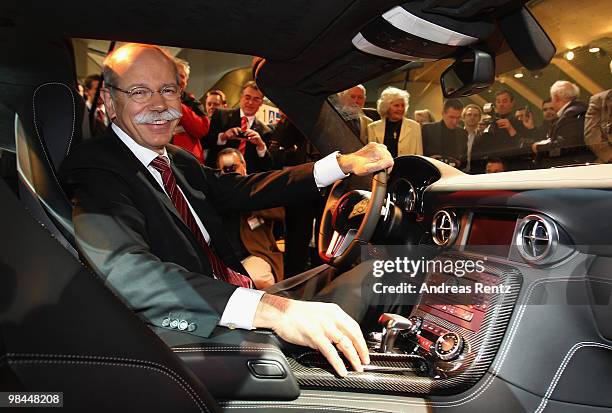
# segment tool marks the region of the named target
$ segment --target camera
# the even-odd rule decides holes
[[[237,171],[239,165],[235,164],[231,164],[233,165],[227,165],[222,167],[223,174],[224,173],[233,173]]]
[[[241,131],[237,132],[237,136],[241,138],[247,138],[247,136],[246,131],[239,130]]]
[[[487,124],[488,125],[494,124],[499,118],[497,116],[495,112],[495,107],[493,103],[486,103],[483,107],[483,122]]]

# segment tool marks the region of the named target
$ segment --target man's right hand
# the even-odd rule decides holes
[[[220,135],[219,139],[222,144],[225,144],[226,141],[230,139],[234,139],[239,138],[239,133],[241,132],[241,128],[237,127],[232,127],[234,128],[230,128],[221,134]]]
[[[499,128],[507,130],[509,135],[512,137],[516,136],[517,132],[513,125],[512,124],[508,119],[503,118],[497,120],[496,123]]]
[[[369,364],[369,353],[359,325],[336,304],[293,300],[269,294],[265,294],[262,298],[257,309],[253,323],[255,328],[270,328],[283,339],[294,344],[306,346],[320,351],[339,375],[344,378],[348,373],[344,364],[337,351],[338,349],[346,357],[355,371],[363,372],[362,364]]]

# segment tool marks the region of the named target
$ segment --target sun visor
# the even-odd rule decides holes
[[[428,61],[437,60],[453,56],[459,48],[470,46],[479,43],[490,36],[495,30],[495,24],[491,21],[468,20],[463,21],[445,15],[423,12],[424,8],[431,2],[425,1],[408,3],[393,8],[371,22],[358,33],[352,40],[354,46],[363,52],[382,57],[393,59],[409,61]]]
[[[546,33],[526,7],[505,16],[499,20],[499,26],[508,44],[515,55],[524,66],[530,70],[537,70],[542,69],[548,65],[556,53],[556,48]]]

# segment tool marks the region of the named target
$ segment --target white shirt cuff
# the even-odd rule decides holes
[[[336,154],[340,151],[336,151],[314,163],[314,171],[313,171],[315,182],[318,188],[326,187],[334,183],[336,181],[348,177],[349,175],[343,173],[338,163]]]
[[[256,150],[258,156],[261,158],[265,156],[267,151],[267,147],[265,148],[261,151],[260,150]]]
[[[253,323],[256,311],[264,292],[259,290],[238,287],[233,293],[227,303],[218,325],[233,329],[236,328],[250,330],[254,329]]]
[[[223,133],[219,133],[218,136],[217,145],[222,146],[226,144],[227,140],[224,140],[222,139]]]

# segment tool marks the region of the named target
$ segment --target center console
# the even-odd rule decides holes
[[[520,288],[521,278],[519,271],[505,265],[486,262],[485,271],[463,277],[459,286],[470,287],[474,293],[468,296],[456,292],[466,290],[456,289],[447,293],[426,293],[421,295],[416,305],[406,314],[382,314],[379,319],[380,330],[371,332],[367,336],[371,362],[362,373],[351,372],[347,378],[339,379],[334,376],[325,360],[317,352],[309,351],[289,356],[289,362],[301,388],[335,388],[359,390],[377,390],[394,393],[439,395],[459,393],[470,387],[482,377],[490,365],[499,347]],[[440,272],[433,272],[426,275],[426,284],[431,287],[439,287],[456,282],[457,277]],[[444,259],[456,260],[464,258],[463,254],[448,254]]]

